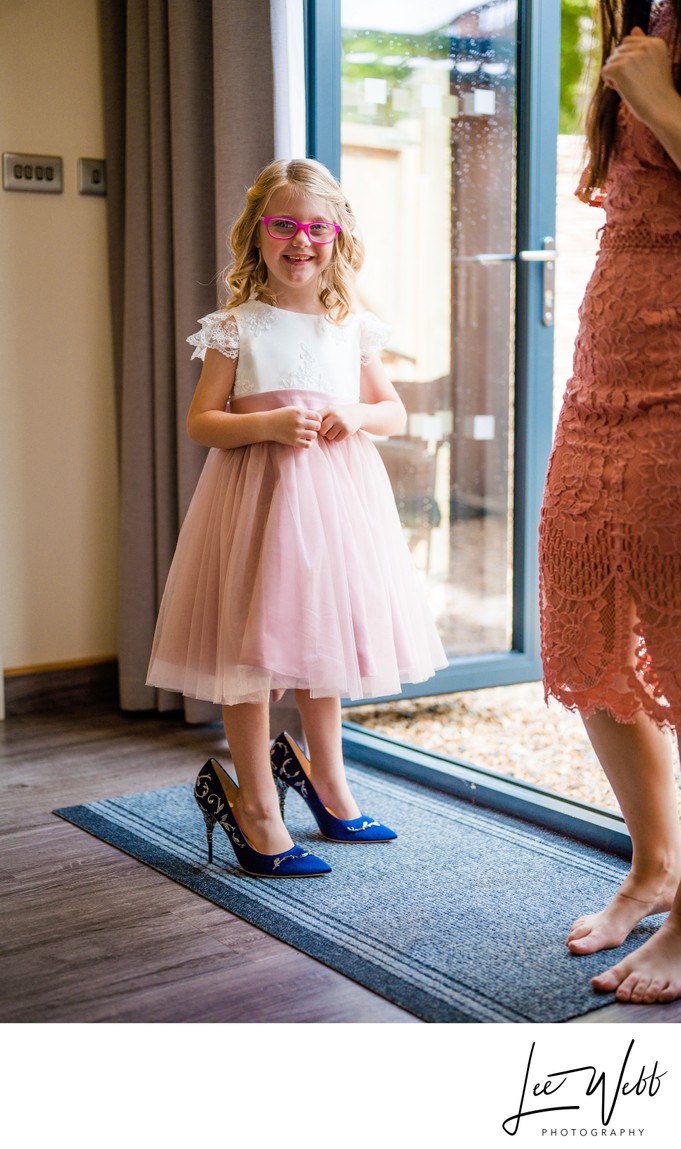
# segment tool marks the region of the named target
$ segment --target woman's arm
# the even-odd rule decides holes
[[[611,55],[602,70],[602,81],[615,89],[637,117],[651,129],[676,165],[681,169],[681,96],[674,86],[671,58],[666,42],[660,38],[647,36],[640,28],[634,28]]]
[[[228,449],[250,445],[265,441],[273,441],[292,446],[309,447],[316,439],[321,420],[318,413],[291,406],[275,410],[245,414],[235,414],[225,410],[234,385],[237,361],[212,348],[207,350],[203,367],[187,418],[187,433],[192,440],[205,446]]]
[[[380,359],[376,357],[361,367],[360,382],[361,402],[354,404],[334,404],[323,410],[320,434],[331,440],[342,440],[361,430],[378,435],[389,435],[398,434],[404,430],[407,417],[405,408]]]

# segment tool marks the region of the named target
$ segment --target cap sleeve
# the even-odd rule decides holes
[[[198,358],[204,360],[207,349],[215,349],[228,358],[237,360],[239,353],[239,344],[238,329],[236,319],[232,313],[222,310],[210,314],[200,319],[201,330],[187,338],[187,342],[195,347],[191,359]]]
[[[382,322],[372,312],[363,312],[360,316],[360,358],[363,365],[368,363],[384,349],[387,344],[391,331],[390,326]]]

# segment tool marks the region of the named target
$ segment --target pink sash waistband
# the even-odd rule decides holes
[[[343,398],[323,392],[299,389],[281,389],[257,393],[230,399],[230,411],[236,414],[245,414],[276,409],[287,406],[295,406],[309,410],[322,410],[336,402],[347,403],[354,401],[349,398]]]

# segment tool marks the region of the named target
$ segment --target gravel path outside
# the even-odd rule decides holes
[[[535,682],[517,685],[350,708],[344,711],[344,719],[411,745],[467,761],[509,776],[530,782],[558,794],[571,797],[604,809],[618,809],[614,796],[593,752],[579,717],[566,711],[553,700],[547,706],[544,701],[542,683]],[[679,811],[681,817],[681,777],[676,743],[669,734],[673,747]]]

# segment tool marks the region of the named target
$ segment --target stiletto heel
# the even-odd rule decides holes
[[[208,856],[208,864],[212,864],[213,858],[213,833],[216,820],[208,811],[202,808],[206,829]]]
[[[237,860],[242,869],[253,876],[275,878],[320,876],[331,872],[331,866],[320,858],[295,843],[290,849],[273,855],[261,854],[252,847],[238,825],[232,809],[233,803],[239,792],[237,785],[215,759],[210,758],[197,776],[194,792],[194,797],[204,817],[207,836],[209,865],[213,858],[212,840],[215,823],[219,824],[225,830]]]
[[[270,754],[273,773],[280,796],[280,802],[283,816],[282,792],[289,787],[297,791],[309,807],[322,834],[331,841],[349,843],[385,842],[398,838],[395,831],[364,814],[354,819],[339,819],[324,806],[309,777],[309,762],[302,750],[291,736],[285,730],[274,741]]]
[[[276,774],[274,774],[274,781],[278,796],[280,812],[283,821],[284,818],[286,797],[288,792],[288,788],[286,782]]]

